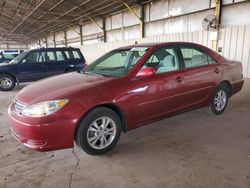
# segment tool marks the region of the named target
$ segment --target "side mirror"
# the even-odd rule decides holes
[[[146,68],[143,68],[137,73],[136,78],[142,78],[149,77],[155,74],[156,70],[154,68],[150,67]]]
[[[24,59],[23,58],[22,63],[26,63],[27,61],[28,60]]]

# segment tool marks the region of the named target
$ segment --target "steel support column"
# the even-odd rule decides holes
[[[133,13],[134,15],[138,20],[140,24],[140,30],[141,38],[144,38],[145,34],[145,30],[144,17],[144,6],[145,5],[141,4],[140,9],[140,16],[138,16],[136,12],[125,2],[123,2],[126,7],[127,7],[129,11]]]
[[[103,18],[103,28],[102,26],[103,34],[103,41],[106,42],[107,42],[106,28],[106,18]]]
[[[218,43],[218,37],[220,29],[221,21],[221,14],[222,4],[222,0],[215,0],[216,5],[215,8],[215,13],[214,13],[216,17],[216,25],[217,39],[212,41],[212,49],[216,51],[217,51]]]
[[[53,34],[53,43],[54,47],[56,47],[56,43],[55,34]]]
[[[80,34],[80,44],[83,45],[83,38],[82,33],[83,35],[82,27],[83,26],[79,25],[80,32],[79,36]]]
[[[144,38],[145,36],[145,10],[144,12],[145,8],[145,6],[146,5],[142,4],[140,6],[140,13],[141,25],[140,23],[141,29],[141,38]]]
[[[67,39],[67,31],[65,29],[64,34],[64,41],[66,48],[68,46]]]
[[[48,48],[48,44],[47,37],[45,37],[45,44],[46,48]]]

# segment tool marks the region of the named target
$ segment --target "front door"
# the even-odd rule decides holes
[[[143,68],[150,67],[154,67],[156,70],[156,74],[150,77],[138,80],[131,81],[131,87],[129,91],[130,95],[129,99],[129,103],[132,104],[131,108],[132,120],[132,124],[136,124],[138,125],[156,118],[178,110],[184,107],[186,102],[185,99],[185,74],[183,70],[181,70],[177,50],[173,47],[164,47],[166,48],[161,48],[155,51],[142,67]]]
[[[45,77],[44,70],[44,57],[42,53],[38,51],[32,51],[26,55],[22,61],[18,65],[18,75],[20,82],[26,82],[35,81]]]

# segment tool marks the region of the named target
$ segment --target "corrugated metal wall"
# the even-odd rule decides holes
[[[245,26],[231,27],[222,29],[220,35],[220,40],[221,38],[219,45],[223,48],[222,55],[227,58],[229,59],[236,60],[242,62],[243,66],[243,68],[244,76],[250,78],[250,66],[249,68],[250,62],[250,26],[248,25],[249,26]]]
[[[250,26],[238,26],[236,27],[230,27],[221,29],[219,36],[219,45],[222,49],[221,54],[225,57],[232,60],[236,60],[242,62],[243,66],[244,74],[245,77],[250,77],[250,44]],[[212,42],[210,39],[210,32],[206,31],[194,31],[196,32],[182,33],[172,34],[155,36],[141,39],[136,42],[140,43],[161,42],[182,41],[193,42],[198,43],[211,48]],[[105,43],[101,43],[86,45],[82,46],[81,49],[85,56],[89,64],[98,57],[111,50],[123,46],[133,44],[137,41],[136,40],[128,40],[124,41]]]

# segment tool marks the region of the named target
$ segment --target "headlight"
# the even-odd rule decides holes
[[[56,100],[46,101],[34,104],[27,107],[22,110],[21,114],[26,116],[37,117],[46,116],[51,114],[57,111],[65,106],[69,101],[68,99],[64,99],[62,100]]]

